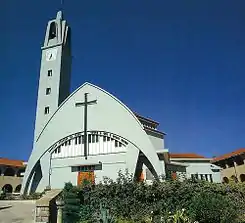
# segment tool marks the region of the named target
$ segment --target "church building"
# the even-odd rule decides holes
[[[73,92],[70,92],[71,66],[72,57],[71,50],[71,29],[60,11],[54,20],[48,21],[44,43],[41,49],[42,53],[36,113],[33,148],[26,168],[22,186],[21,193],[41,192],[47,188],[57,189],[62,188],[66,182],[70,182],[74,185],[78,185],[85,179],[90,180],[95,183],[102,182],[104,177],[116,180],[119,171],[125,172],[126,170],[139,180],[153,179],[165,174],[165,164],[163,156],[164,150],[164,133],[157,130],[158,123],[133,112],[117,98],[105,90],[90,83],[85,83]]]

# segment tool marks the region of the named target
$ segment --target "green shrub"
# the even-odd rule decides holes
[[[220,194],[221,193],[213,192],[202,192],[200,193],[195,195],[191,201],[191,203],[188,208],[190,216],[194,219],[201,223],[209,223],[218,222],[222,223],[237,222],[241,222],[239,214],[237,210],[242,203],[236,203],[234,195],[225,196]],[[240,214],[242,214],[241,211]]]
[[[208,223],[225,223],[232,220],[232,222],[243,222],[242,218],[245,216],[245,184],[228,184],[230,185],[212,183],[200,181],[194,182],[187,180],[183,182],[175,181],[154,181],[152,185],[148,185],[143,182],[137,183],[129,173],[123,174],[119,171],[119,178],[115,181],[105,178],[103,183],[95,185],[87,184],[80,187],[73,187],[76,192],[74,196],[80,203],[76,203],[74,211],[76,218],[89,223],[94,223],[98,222],[96,217],[100,208],[101,203],[119,222],[136,222],[140,223],[152,222],[161,222],[166,222],[169,216],[169,212],[177,214],[178,210],[186,209],[186,217],[188,216],[192,222],[196,221]],[[63,192],[67,191],[66,187]]]

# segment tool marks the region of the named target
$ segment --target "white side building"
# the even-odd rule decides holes
[[[216,183],[221,183],[221,168],[218,166],[211,163],[212,158],[207,158],[203,156],[191,153],[171,153],[169,154],[170,164],[174,164],[178,165],[178,164],[187,166],[186,167],[186,178],[189,179],[196,179],[203,180]]]

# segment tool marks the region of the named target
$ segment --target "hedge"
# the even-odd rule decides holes
[[[240,223],[245,222],[245,184],[223,184],[211,183],[204,181],[193,181],[187,180],[183,182],[177,181],[154,181],[151,186],[143,182],[137,182],[128,174],[119,173],[118,181],[113,181],[109,179],[104,179],[104,182],[96,185],[86,184],[80,187],[72,186],[71,183],[67,183],[63,192],[65,202],[64,213],[64,219],[66,223],[73,222],[85,222],[89,223],[104,222],[192,222],[197,221],[200,223]],[[174,221],[177,215],[181,216],[186,215],[185,220],[179,221]],[[103,220],[105,217],[107,221]]]

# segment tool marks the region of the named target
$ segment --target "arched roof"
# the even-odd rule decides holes
[[[86,82],[83,84],[74,91],[65,99],[57,109],[50,118],[50,119],[44,127],[40,134],[39,135],[37,139],[37,142],[42,133],[46,128],[49,123],[59,110],[65,105],[67,101],[71,98],[78,92],[83,88],[86,86],[90,86],[97,89],[102,92],[103,92],[112,98],[120,104],[133,116],[140,126],[141,126],[141,124],[138,118],[137,118],[135,113],[133,112],[124,104],[118,99],[114,96],[108,92],[101,88],[95,85],[88,82]]]

